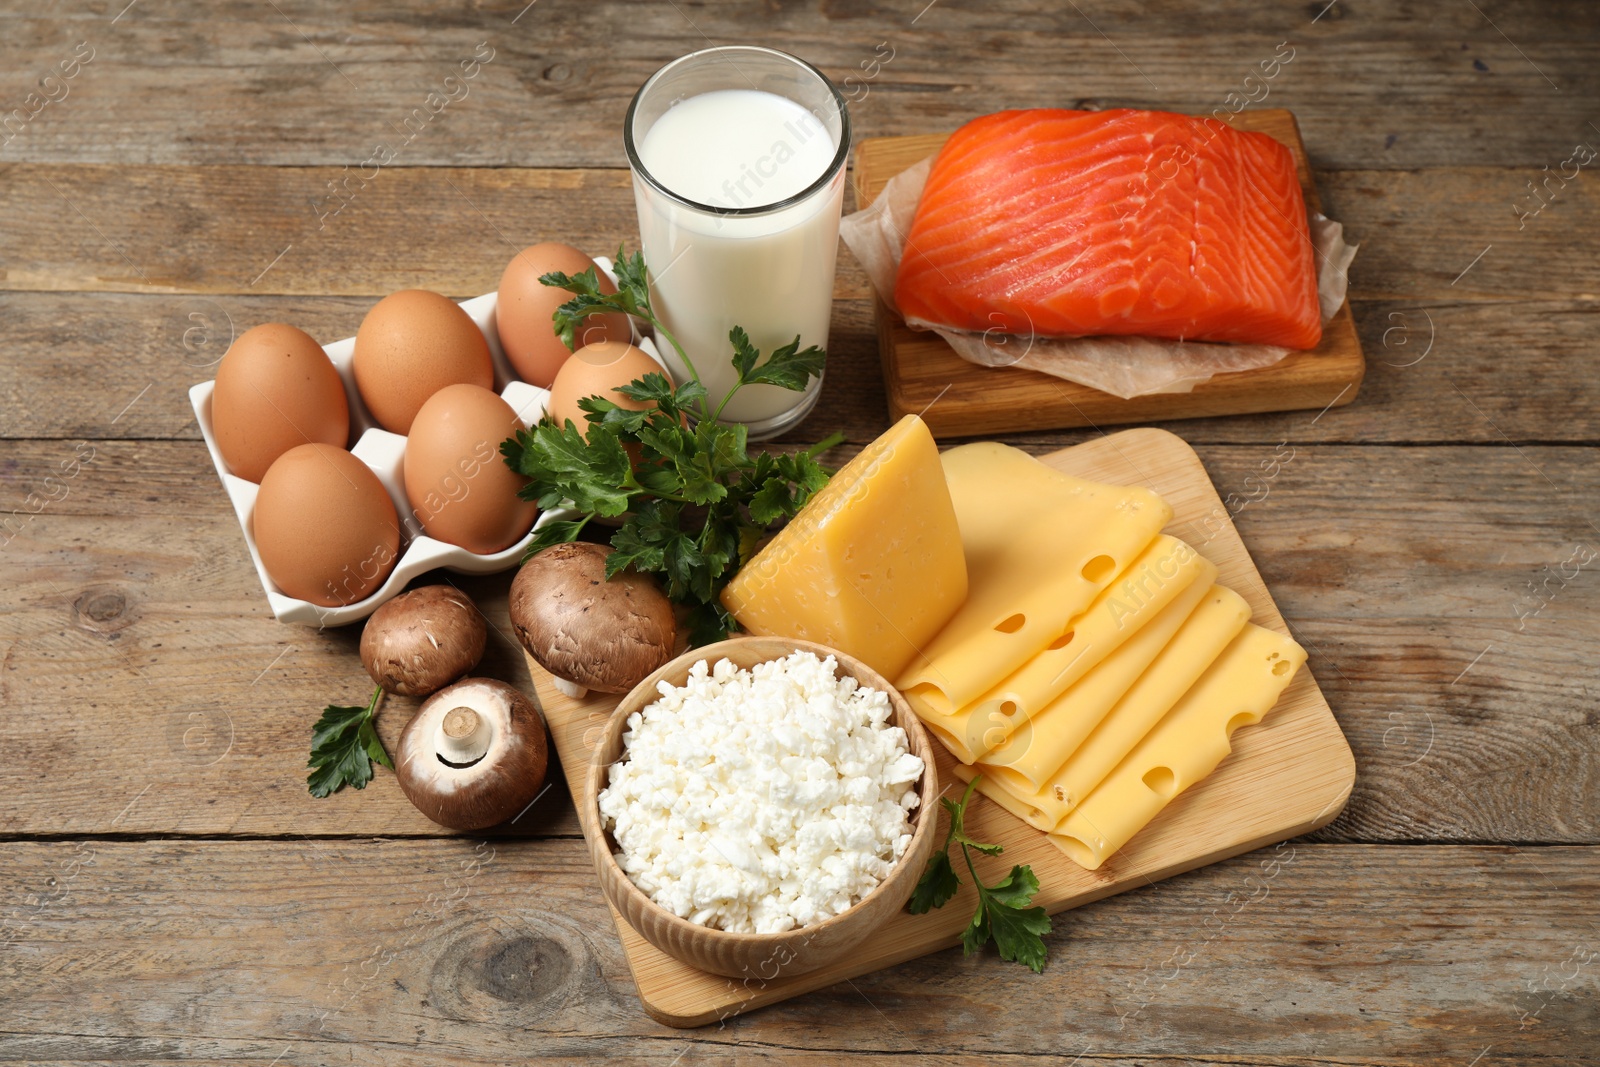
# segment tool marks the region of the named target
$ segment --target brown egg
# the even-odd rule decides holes
[[[536,504],[515,495],[528,481],[507,467],[498,449],[502,441],[524,427],[509,403],[491,391],[474,385],[451,385],[434,394],[418,412],[408,437],[404,462],[404,478],[407,497],[413,513],[429,536],[483,555],[498,552],[520,540],[530,529],[538,512]]]
[[[551,387],[547,414],[560,426],[569,420],[586,433],[588,425],[586,413],[577,405],[579,399],[593,395],[600,396],[630,410],[642,410],[652,405],[623,396],[616,389],[650,373],[664,374],[662,367],[643,351],[629,344],[616,342],[602,342],[580,348],[561,369]]]
[[[546,242],[525,249],[508,263],[499,284],[495,318],[502,348],[521,379],[547,389],[571,354],[555,332],[552,317],[558,307],[572,297],[571,291],[541,285],[539,276],[555,270],[573,276],[596,266],[592,259],[579,250],[561,243]],[[632,337],[628,317],[620,313],[593,314],[586,319],[575,335],[575,347],[611,340],[627,343]],[[607,294],[617,291],[607,276],[595,268],[601,291]]]
[[[492,389],[494,378],[492,359],[486,339],[468,314],[446,297],[425,290],[404,290],[387,296],[368,312],[357,333],[353,357],[353,369],[359,393],[378,423],[391,432],[406,434],[418,410],[437,390],[452,384],[464,383]]]
[[[247,330],[233,342],[218,367],[212,402],[213,436],[231,473],[257,483],[274,461],[287,450],[303,443],[324,443],[343,448],[349,437],[349,409],[344,386],[335,367],[314,339],[292,325],[268,322]]]
[[[304,444],[284,452],[262,478],[252,518],[252,529],[263,565],[279,589],[289,596],[323,606],[350,604],[365,599],[381,585],[398,559],[400,526],[394,504],[377,476],[349,451],[323,444]]]

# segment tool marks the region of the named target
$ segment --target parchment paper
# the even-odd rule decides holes
[[[981,366],[1021,366],[1072,381],[1127,399],[1147,394],[1187,392],[1217,374],[1272,366],[1293,350],[1279,346],[1176,341],[1139,337],[1106,336],[1085,338],[1031,337],[994,332],[971,333],[908,320],[908,326],[936,331],[962,357]],[[876,291],[890,307],[894,307],[894,282],[907,234],[932,163],[931,156],[891,179],[870,206],[841,219],[841,237],[866,271]],[[1348,267],[1359,247],[1344,242],[1341,224],[1314,213],[1308,221],[1318,264],[1318,295],[1324,325],[1339,309],[1345,300]]]

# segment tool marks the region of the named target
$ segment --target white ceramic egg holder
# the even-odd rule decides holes
[[[387,491],[402,522],[401,554],[380,588],[362,601],[329,608],[285,595],[271,579],[262,562],[253,533],[252,517],[259,486],[230,472],[216,444],[212,420],[213,379],[191,387],[189,394],[205,443],[239,521],[246,545],[275,617],[280,621],[322,627],[340,626],[364,619],[421,573],[438,568],[469,574],[497,573],[517,565],[536,531],[547,523],[576,515],[565,509],[542,510],[529,533],[507,549],[491,554],[478,554],[425,535],[405,494],[403,467],[407,437],[379,428],[358,393],[352,370],[354,336],[323,347],[343,382],[348,402],[352,437],[358,438],[350,453],[374,471]],[[495,323],[496,292],[490,292],[459,304],[484,335],[493,358],[496,387],[525,426],[532,426],[545,414],[549,391],[517,379],[500,343]],[[650,338],[641,337],[635,325],[633,343],[666,368]],[[615,282],[609,259],[599,257],[595,262]]]

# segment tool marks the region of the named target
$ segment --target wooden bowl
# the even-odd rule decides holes
[[[607,900],[647,941],[669,955],[698,969],[736,978],[749,977],[766,980],[810,972],[844,956],[904,906],[934,850],[939,786],[934,750],[926,732],[903,697],[884,678],[861,661],[825,646],[798,640],[746,636],[705,646],[676,657],[641,682],[616,706],[590,761],[584,816],[597,831],[586,836]],[[925,769],[918,786],[920,802],[911,814],[913,837],[905,853],[879,885],[846,911],[815,924],[775,934],[729,932],[690,922],[653,902],[616,863],[614,838],[602,828],[597,798],[609,780],[609,769],[623,754],[622,737],[629,717],[658,698],[657,683],[683,684],[697,661],[728,659],[741,669],[786,656],[798,649],[836,658],[839,676],[854,676],[862,685],[885,691],[891,699],[891,723],[905,730],[909,751],[923,759]]]

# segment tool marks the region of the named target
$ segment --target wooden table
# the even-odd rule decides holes
[[[0,477],[0,1058],[32,1062],[467,1063],[593,1057],[628,1063],[835,1062],[847,1054],[889,1063],[1594,1063],[1600,1047],[1600,710],[1600,378],[1595,164],[1562,182],[1576,144],[1600,145],[1600,11],[1582,2],[1130,4],[729,3],[343,4],[69,0],[13,5],[0,17]],[[302,785],[309,727],[322,705],[365,696],[354,629],[320,633],[273,622],[184,396],[248,325],[285,319],[328,341],[350,334],[376,297],[412,285],[463,297],[489,291],[514,248],[555,237],[600,253],[637,239],[619,132],[629,94],[662,61],[707,43],[753,40],[801,53],[847,87],[858,136],[939,131],[1005,106],[1232,108],[1243,92],[1297,111],[1327,208],[1362,245],[1350,293],[1370,364],[1360,400],[1348,408],[1170,424],[1199,450],[1354,746],[1360,776],[1347,811],[1316,835],[1067,913],[1057,921],[1046,974],[948,951],[697,1032],[672,1032],[641,1013],[563,789],[558,784],[508,833],[484,839],[443,835],[408,806],[386,771],[366,790],[313,801]],[[842,251],[830,368],[822,404],[791,441],[845,429],[848,455],[886,426],[865,277]],[[525,686],[528,676],[501,627],[483,670]],[[509,576],[461,581],[500,620]],[[1037,453],[1095,436],[1075,431],[1008,438]],[[1243,82],[1283,41],[1294,53],[1273,80]],[[394,699],[382,717],[391,744],[410,706]],[[1261,481],[1262,461],[1288,454],[1276,479]]]

